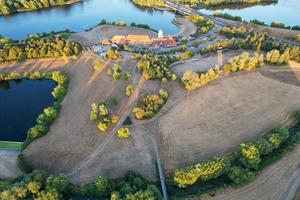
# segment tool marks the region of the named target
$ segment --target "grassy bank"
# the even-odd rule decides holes
[[[0,149],[10,149],[17,150],[21,150],[22,142],[5,141],[4,141],[0,141]]]

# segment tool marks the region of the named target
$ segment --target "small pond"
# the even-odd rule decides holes
[[[0,141],[15,141],[22,142],[26,139],[27,130],[31,127],[35,125],[35,121],[38,115],[42,113],[43,109],[53,104],[55,100],[51,94],[51,92],[56,85],[54,81],[46,80],[30,80],[22,79],[24,80],[10,81],[1,81],[0,84]]]

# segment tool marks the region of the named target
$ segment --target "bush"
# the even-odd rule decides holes
[[[118,51],[117,50],[109,49],[107,52],[107,57],[110,59],[115,60],[120,59],[121,56],[120,55]]]
[[[94,102],[91,106],[90,119],[91,121],[95,121],[99,119],[99,112],[98,107]]]
[[[128,139],[130,137],[131,133],[129,129],[130,128],[120,128],[117,132],[117,136],[122,139]]]
[[[133,86],[134,85],[130,84],[126,86],[126,92],[125,93],[127,97],[128,95],[128,97],[132,95],[133,91]]]

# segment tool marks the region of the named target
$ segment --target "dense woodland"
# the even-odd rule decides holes
[[[164,7],[164,1],[162,0],[131,0],[133,3],[139,6],[146,7]]]
[[[45,200],[58,200],[69,199],[75,196],[90,197],[98,199],[125,200],[147,200],[161,200],[162,198],[160,192],[155,185],[152,185],[140,176],[132,172],[127,173],[125,177],[114,181],[108,179],[100,176],[93,182],[84,186],[76,185],[70,183],[66,176],[62,174],[56,175],[58,176],[49,175],[45,172],[40,170],[34,170],[33,172],[26,175],[20,179],[14,182],[0,182],[0,196],[1,200],[20,200],[24,199]]]
[[[79,54],[81,51],[81,46],[77,43],[66,40],[59,36],[51,36],[44,38],[37,36],[33,36],[24,40],[14,41],[10,39],[4,38],[2,44],[0,36],[0,62],[16,61],[20,61],[28,59],[45,58],[56,58],[64,56],[68,57]]]
[[[59,6],[68,4],[80,1],[81,0],[28,0],[30,1],[24,0],[0,0],[0,15],[8,15],[15,12],[19,12],[31,10],[36,10],[46,8],[53,6]]]

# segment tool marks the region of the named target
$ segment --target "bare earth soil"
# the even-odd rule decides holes
[[[115,35],[120,35],[139,34],[143,34],[148,35],[151,37],[157,37],[157,33],[153,31],[145,29],[134,27],[121,26],[105,25],[100,25],[102,26],[97,26],[91,30],[85,32],[81,32],[75,33],[70,36],[70,40],[76,41],[77,42],[84,46],[88,46],[99,43],[104,39],[111,39]]]
[[[245,73],[239,73],[214,82],[200,89],[193,92],[159,119],[160,146],[163,164],[166,173],[170,175],[175,169],[196,163],[208,158],[218,155],[223,155],[230,152],[241,143],[252,140],[262,135],[282,121],[286,118],[288,114],[300,107],[300,88],[292,84],[288,84],[262,75],[259,71]]]

